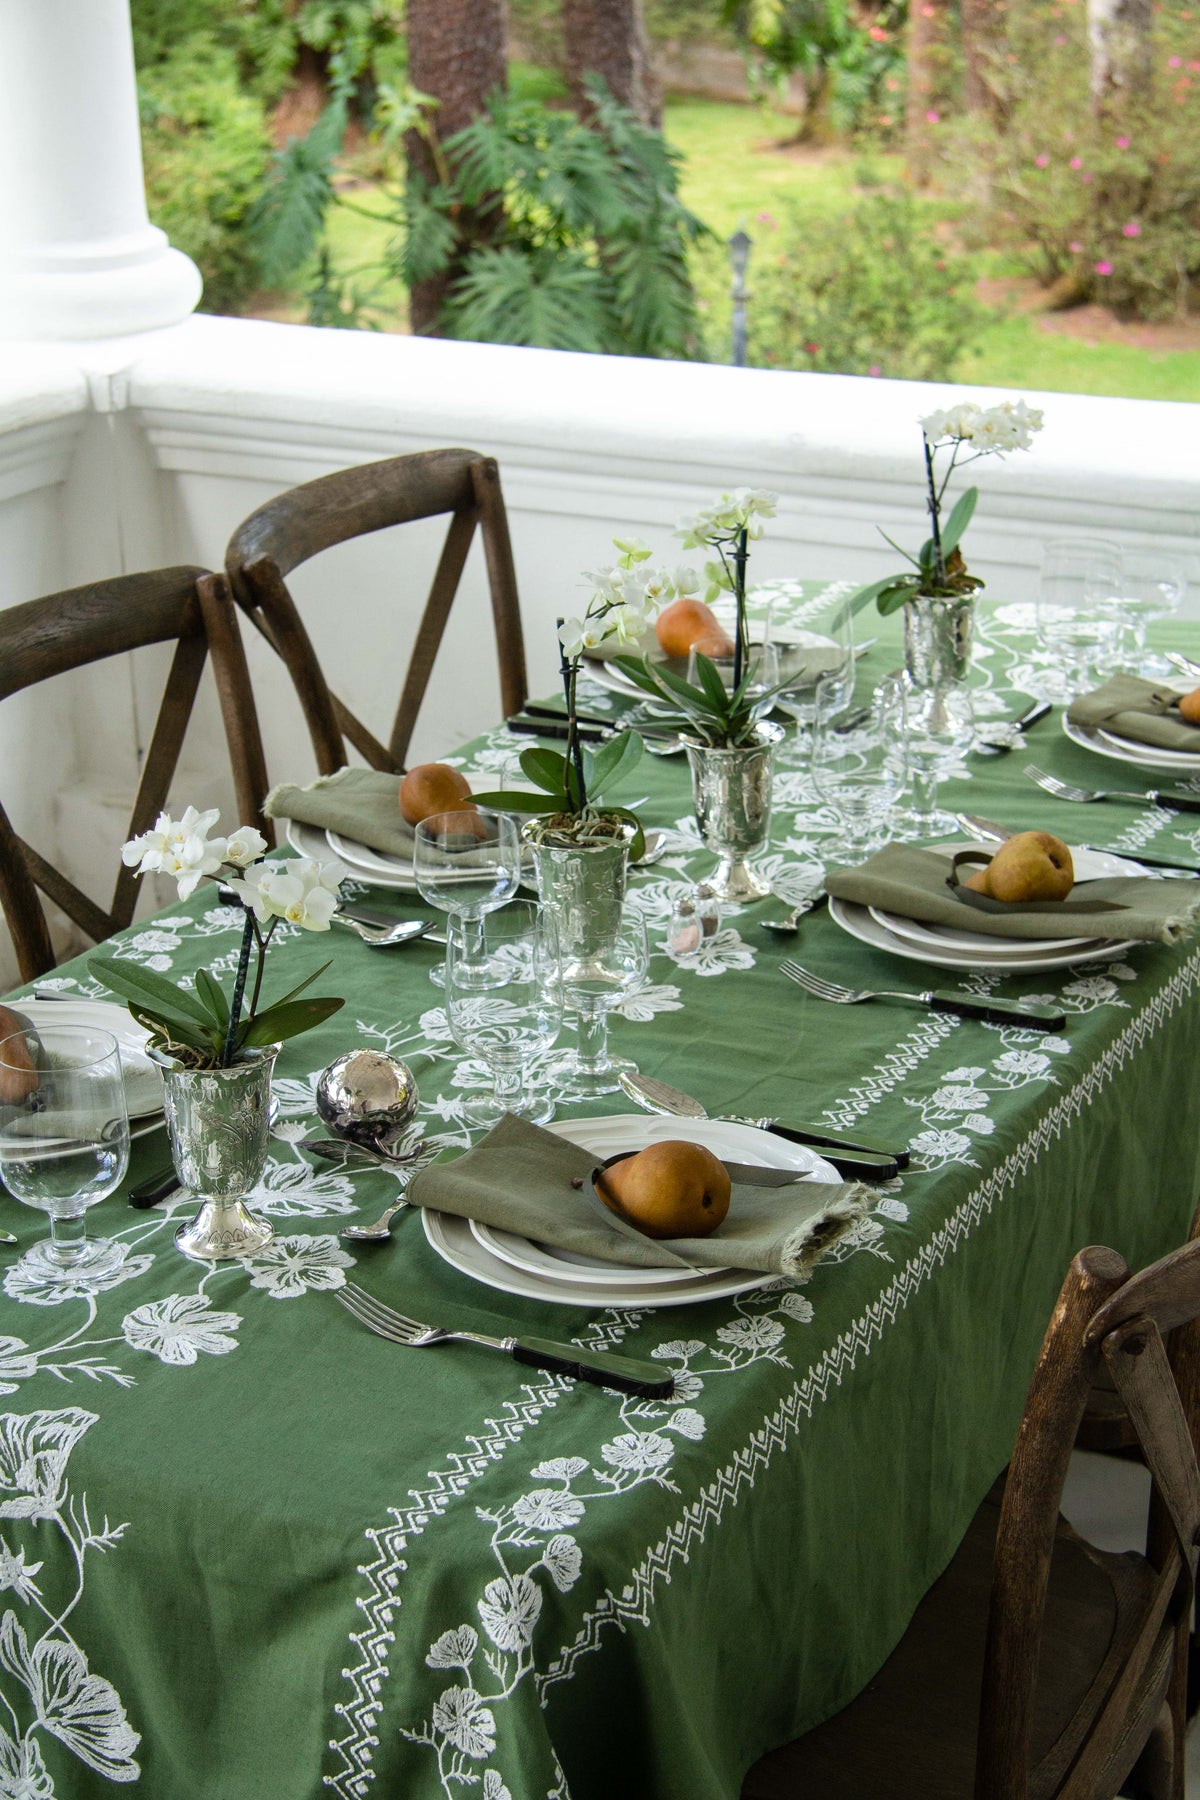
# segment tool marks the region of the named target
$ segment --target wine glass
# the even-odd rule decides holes
[[[882,845],[891,834],[906,781],[905,737],[895,729],[894,714],[878,695],[850,731],[838,722],[842,715],[842,685],[836,677],[819,681],[816,686],[812,741],[811,777],[818,797],[834,810],[841,826],[845,851],[852,857],[866,856]]]
[[[608,1011],[643,984],[648,967],[649,953],[644,920],[625,916],[611,930],[589,935],[586,945],[562,944],[561,987],[565,1004],[576,1013],[577,1048],[555,1059],[548,1071],[551,1080],[580,1096],[595,1096],[619,1091],[618,1073],[635,1067],[629,1060],[612,1058],[608,1049]]]
[[[857,668],[853,637],[853,616],[844,598],[838,598],[832,609],[811,620],[807,608],[805,628],[785,628],[784,635],[775,637],[781,679],[786,685],[775,704],[804,728],[812,725],[815,719],[818,683],[825,683],[824,705],[828,715],[848,710],[854,695]]]
[[[470,980],[469,969],[481,962],[482,954],[481,921],[485,915],[506,904],[516,891],[521,871],[520,825],[514,815],[466,809],[431,815],[415,827],[413,858],[414,875],[419,891],[428,902],[461,924],[464,943],[464,980]],[[430,975],[437,985],[444,984],[443,970],[435,969]]]
[[[901,676],[882,681],[875,701],[895,737],[891,755],[906,768],[910,800],[906,836],[919,838],[957,833],[958,827],[954,816],[937,806],[937,790],[942,779],[958,764],[974,742],[974,710],[969,688],[963,685],[950,683],[928,687],[916,687]]]
[[[1047,648],[1062,655],[1066,663],[1063,698],[1073,698],[1087,689],[1094,666],[1114,651],[1121,627],[1112,610],[1121,593],[1122,577],[1121,553],[1117,545],[1101,539],[1054,539],[1044,546],[1036,614],[1039,638]]]
[[[474,1123],[490,1127],[508,1113],[542,1124],[554,1116],[554,1102],[549,1096],[530,1093],[527,1078],[529,1060],[553,1044],[563,1023],[558,936],[553,917],[535,904],[520,901],[479,920],[479,959],[468,962],[463,920],[451,920],[447,935],[445,986],[447,1018],[456,1043],[470,1055],[485,1061],[493,1077],[492,1095],[467,1101],[464,1111]]]
[[[1184,557],[1152,547],[1145,549],[1125,549],[1121,554],[1121,578],[1116,606],[1128,642],[1131,665],[1152,678],[1171,676],[1176,672],[1162,656],[1147,653],[1147,625],[1172,619],[1181,609],[1187,585],[1187,563]]]
[[[51,1282],[108,1275],[124,1262],[125,1246],[112,1240],[86,1238],[85,1211],[116,1190],[126,1172],[129,1158],[129,1129],[118,1045],[112,1034],[97,1030],[50,1026],[7,1035],[0,1044],[0,1178],[15,1199],[49,1213],[50,1237],[34,1245],[16,1265],[28,1276]]]

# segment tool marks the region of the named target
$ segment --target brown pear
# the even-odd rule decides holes
[[[0,1103],[21,1104],[39,1087],[38,1067],[29,1051],[23,1033],[30,1029],[29,1020],[0,1005],[0,1042],[3,1046],[0,1056]]]
[[[705,602],[685,595],[665,607],[656,620],[655,630],[659,645],[666,655],[686,659],[693,648],[700,649],[703,654],[721,656],[732,655],[734,646],[723,630],[715,615]]]
[[[596,1192],[610,1209],[650,1238],[704,1237],[716,1230],[728,1213],[731,1191],[730,1176],[718,1158],[704,1146],[681,1140],[663,1140],[609,1167],[596,1181]]]
[[[1075,883],[1071,850],[1061,840],[1049,833],[1031,831],[1016,834],[1001,845],[986,868],[967,881],[966,885],[1006,903],[1065,900]]]
[[[415,766],[404,775],[399,788],[399,805],[401,814],[407,823],[414,826],[433,814],[472,809],[474,804],[470,797],[470,787],[465,777],[457,770],[443,763],[427,763]]]
[[[1181,717],[1185,722],[1195,725],[1200,725],[1200,686],[1179,698],[1178,709]]]

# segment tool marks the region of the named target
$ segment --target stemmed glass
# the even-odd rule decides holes
[[[451,1032],[459,1047],[487,1064],[493,1079],[492,1095],[467,1101],[464,1112],[476,1124],[491,1126],[508,1112],[541,1124],[553,1117],[554,1100],[528,1091],[528,1062],[555,1042],[562,1024],[562,995],[558,937],[553,917],[532,903],[520,902],[479,920],[479,957],[468,960],[463,921],[452,920],[448,929],[445,965],[446,1010]]]
[[[1173,667],[1162,656],[1147,654],[1147,625],[1174,618],[1182,605],[1187,585],[1187,565],[1184,557],[1154,548],[1140,550],[1125,549],[1121,554],[1121,577],[1117,605],[1118,616],[1130,643],[1130,662],[1141,672],[1153,678],[1174,675]]]
[[[129,1166],[129,1129],[118,1045],[112,1035],[104,1031],[51,1026],[9,1035],[0,1043],[0,1177],[15,1199],[50,1214],[51,1236],[33,1246],[16,1265],[27,1275],[52,1283],[71,1277],[97,1277],[111,1273],[124,1261],[125,1247],[116,1241],[86,1238],[85,1211],[116,1190]]]
[[[635,1067],[629,1060],[610,1057],[608,1046],[608,1012],[644,983],[649,957],[645,923],[638,917],[623,917],[613,929],[589,935],[585,945],[562,944],[561,985],[565,1003],[577,1016],[577,1048],[554,1059],[547,1072],[551,1081],[579,1096],[595,1096],[619,1091],[618,1073]]]
[[[838,722],[842,714],[842,683],[835,678],[817,682],[812,739],[812,781],[817,794],[838,816],[845,850],[852,857],[869,855],[886,841],[892,829],[906,780],[905,738],[895,730],[894,714],[878,695],[852,730],[845,730]]]
[[[464,982],[482,962],[481,920],[489,913],[506,904],[516,891],[521,871],[521,844],[518,821],[509,814],[466,809],[432,815],[415,827],[413,862],[415,882],[423,898],[461,925],[464,948]],[[443,972],[436,968],[430,975],[438,986],[444,982]]]
[[[830,613],[815,621],[815,629],[801,628],[790,638],[785,636],[774,640],[779,662],[779,678],[786,684],[775,704],[804,728],[814,724],[819,683],[824,686],[824,704],[827,714],[848,709],[854,694],[856,674],[852,613],[841,598]]]
[[[1045,646],[1065,658],[1064,698],[1073,698],[1087,689],[1094,666],[1114,649],[1120,628],[1113,609],[1119,605],[1122,575],[1121,552],[1116,545],[1101,539],[1054,539],[1044,547],[1036,616],[1039,636]]]
[[[886,679],[877,690],[876,704],[897,738],[892,755],[906,766],[910,801],[906,837],[936,837],[957,832],[955,817],[937,806],[937,790],[942,779],[958,764],[974,742],[974,713],[969,689],[954,683],[926,688],[912,686],[902,677]]]
[[[746,662],[747,696],[751,702],[751,711],[756,718],[763,717],[772,710],[780,678],[779,653],[773,642],[751,644]],[[734,685],[734,657],[708,657],[727,692],[732,692]],[[697,664],[697,653],[694,648],[689,654],[687,681],[694,686],[702,686]]]

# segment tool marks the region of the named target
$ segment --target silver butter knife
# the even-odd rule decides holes
[[[1142,852],[1132,853],[1110,847],[1079,844],[1074,848],[1095,854],[1119,856],[1131,862],[1184,878],[1200,877],[1200,866],[1186,865],[1148,855]],[[1017,830],[980,816],[962,813],[954,816],[967,832],[1002,842],[1018,834]]]

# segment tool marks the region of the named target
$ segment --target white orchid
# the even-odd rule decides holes
[[[180,899],[187,899],[205,875],[215,875],[226,861],[226,841],[223,837],[209,840],[208,834],[220,816],[217,808],[201,812],[189,805],[179,821],[174,821],[167,812],[160,813],[154,829],[130,840],[122,847],[122,860],[127,867],[136,867],[138,874],[165,873],[176,878]]]
[[[248,866],[261,858],[267,849],[267,840],[253,827],[241,826],[225,842],[225,861],[240,867]]]
[[[675,531],[685,548],[710,547],[731,542],[743,531],[753,540],[762,537],[765,519],[775,516],[778,505],[778,495],[770,490],[744,487],[722,494],[717,501],[680,521]]]
[[[1030,408],[1024,400],[1002,402],[993,408],[984,408],[976,403],[964,402],[952,408],[933,412],[921,421],[924,436],[931,449],[944,444],[967,444],[979,455],[995,452],[1006,453],[1015,449],[1030,449],[1035,433],[1043,428],[1044,414],[1040,409]]]
[[[255,865],[246,879],[232,879],[229,885],[260,925],[276,918],[310,930],[328,930],[341,883],[335,864],[322,864],[309,859],[294,859],[283,862],[266,862]]]

